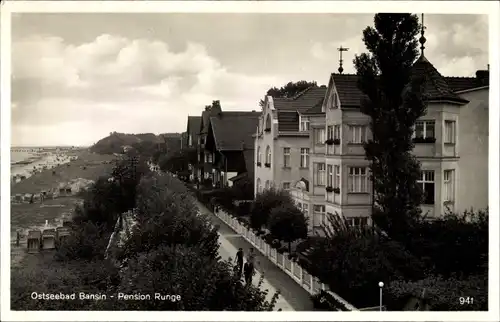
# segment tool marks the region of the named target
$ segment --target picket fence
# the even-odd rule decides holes
[[[359,310],[342,298],[337,294],[331,291],[327,285],[320,282],[318,278],[311,275],[296,262],[289,259],[287,253],[281,254],[264,240],[258,236],[250,229],[239,223],[237,219],[220,209],[215,215],[228,225],[236,232],[244,238],[265,256],[273,262],[278,267],[287,274],[298,284],[309,293],[312,295],[317,294],[320,290],[324,290],[345,306],[349,311],[357,311]]]

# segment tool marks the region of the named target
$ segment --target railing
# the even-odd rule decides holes
[[[349,310],[354,311],[358,311],[358,309],[330,290],[328,286],[320,282],[318,278],[313,276],[298,263],[288,258],[288,254],[286,252],[282,254],[280,253],[263,239],[255,235],[255,233],[246,227],[242,225],[233,217],[224,211],[220,210],[216,215],[224,222],[231,227],[234,231],[238,233],[278,267],[287,274],[298,284],[309,293],[313,295],[322,290],[326,291]]]

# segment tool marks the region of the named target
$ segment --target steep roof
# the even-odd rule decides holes
[[[285,111],[285,110],[292,111],[296,111],[303,112],[315,106],[319,101],[323,100],[327,90],[326,86],[311,86],[294,97],[292,98],[277,98],[273,99],[274,103],[274,107],[278,110]]]
[[[478,71],[477,77],[443,77],[437,70],[426,58],[422,56],[415,62],[414,67],[415,72],[419,74],[427,77],[426,90],[431,99],[447,99],[463,103],[468,102],[455,93],[455,92],[476,88],[483,86],[487,86],[489,82],[487,71]],[[342,107],[359,107],[362,99],[367,97],[359,89],[357,85],[358,76],[351,74],[334,74],[331,75],[334,80],[340,102]]]
[[[322,107],[324,99],[323,97],[315,106],[314,106],[310,108],[301,114],[324,114],[323,110],[322,112]]]
[[[223,112],[219,115],[210,117],[210,125],[213,131],[216,148],[220,151],[238,151],[243,150],[243,142],[244,144],[244,148],[253,150],[254,146],[254,143],[252,135],[255,133],[258,123],[260,112]]]
[[[202,113],[200,129],[201,128],[200,134],[208,134],[208,132],[210,121],[210,117],[212,116],[216,116],[222,113],[222,109],[221,109],[220,105],[212,106],[206,106],[204,111]]]
[[[326,86],[311,86],[294,97],[292,98],[277,98],[273,99],[275,108],[277,109],[278,123],[278,131],[290,131],[294,132],[299,130],[299,113],[308,114],[316,114],[316,110],[319,105],[319,112],[321,112],[321,106],[327,90]]]
[[[455,101],[459,103],[467,103],[468,101],[463,99],[457,95],[449,85],[447,81],[437,70],[425,57],[426,56],[421,55],[418,60],[414,63],[412,73],[415,76],[424,76],[426,81],[425,82],[425,92],[431,100],[436,100],[441,99]]]
[[[193,137],[194,139],[200,132],[200,130],[202,118],[201,116],[188,116],[187,133]]]

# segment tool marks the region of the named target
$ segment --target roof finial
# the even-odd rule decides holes
[[[421,45],[421,56],[424,56],[424,51],[425,47],[424,45],[426,41],[426,39],[424,35],[426,27],[425,28],[424,21],[424,15],[422,12],[421,19],[421,36],[419,40],[419,41]]]
[[[348,48],[343,48],[341,45],[339,49],[338,47],[337,49],[339,52],[340,53],[339,66],[338,70],[341,75],[343,71],[344,70],[342,66],[343,62],[342,56],[342,52],[347,51],[350,49]]]

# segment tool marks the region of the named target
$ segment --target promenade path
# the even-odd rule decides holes
[[[313,305],[310,299],[310,294],[300,286],[289,276],[268,259],[256,250],[256,266],[257,274],[253,277],[254,284],[257,284],[261,274],[264,275],[263,289],[269,289],[269,300],[277,289],[281,292],[276,306],[275,310],[281,309],[284,311],[313,311]],[[203,205],[199,202],[197,202],[201,212],[208,215],[213,224],[219,227],[220,254],[223,259],[227,259],[230,257],[234,260],[238,248],[242,248],[246,255],[249,249],[254,247],[242,237],[235,232]]]

